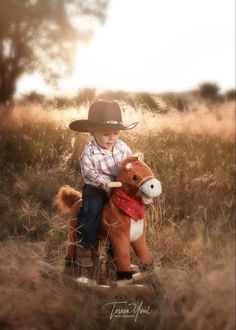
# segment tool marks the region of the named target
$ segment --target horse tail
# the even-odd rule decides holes
[[[58,208],[62,214],[67,214],[71,212],[73,205],[75,205],[76,202],[81,201],[82,197],[82,196],[81,192],[78,191],[67,185],[65,185],[60,188],[56,196],[55,195],[54,203]]]

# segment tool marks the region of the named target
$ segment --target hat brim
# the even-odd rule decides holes
[[[107,123],[95,121],[88,120],[84,119],[86,120],[76,120],[70,123],[69,128],[75,131],[82,132],[89,132],[91,128],[92,128],[98,125],[100,126],[107,127],[114,129],[121,130],[129,130],[134,128],[138,123],[139,122],[135,122],[129,125],[125,125],[122,123],[117,123],[115,124],[111,123]]]

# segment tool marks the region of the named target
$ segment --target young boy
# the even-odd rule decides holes
[[[131,151],[127,144],[119,139],[120,130],[128,130],[134,128],[138,123],[136,122],[127,126],[123,125],[121,110],[118,102],[96,101],[90,106],[87,120],[77,120],[71,123],[69,127],[73,130],[81,132],[88,132],[94,137],[89,145],[85,147],[80,159],[81,171],[85,183],[83,187],[83,204],[78,216],[79,226],[78,239],[80,243],[78,250],[79,265],[89,267],[93,265],[92,260],[92,253],[91,249],[94,247],[99,226],[100,217],[105,203],[107,200],[111,189],[106,184],[111,181],[115,181],[118,173],[118,168],[121,161],[131,155]]]

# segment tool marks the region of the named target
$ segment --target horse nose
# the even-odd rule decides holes
[[[144,193],[147,196],[151,198],[156,197],[160,195],[162,191],[162,189],[160,181],[155,178],[154,178],[147,181],[142,185],[140,187],[140,191]]]

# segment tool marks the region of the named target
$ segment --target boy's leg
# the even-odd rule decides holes
[[[85,184],[83,188],[83,204],[80,211],[78,219],[79,220],[78,235],[78,240],[81,247],[78,248],[78,252],[79,262],[84,266],[92,266],[91,249],[95,244],[101,215],[104,205],[107,200],[107,194],[102,190],[100,190],[95,187]]]

